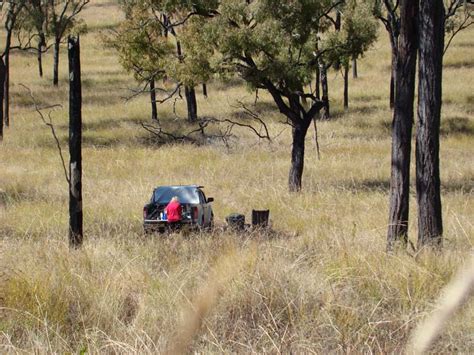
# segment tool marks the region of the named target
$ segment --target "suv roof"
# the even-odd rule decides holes
[[[200,203],[200,197],[198,191],[203,186],[195,185],[172,185],[168,186],[159,186],[154,189],[152,197],[151,202],[155,203],[164,204],[169,202],[173,196],[178,196],[180,202],[185,203],[197,204]]]
[[[188,187],[200,188],[201,189],[205,187],[201,185],[191,184],[189,185],[164,185],[156,186],[155,189],[165,187],[171,188]]]

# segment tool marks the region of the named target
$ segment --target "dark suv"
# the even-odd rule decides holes
[[[166,231],[167,223],[166,216],[164,212],[165,208],[173,196],[177,196],[182,206],[182,215],[181,226],[185,226],[193,228],[208,228],[212,227],[214,218],[211,203],[215,199],[206,197],[203,191],[203,186],[193,185],[181,185],[177,186],[161,186],[154,189],[150,202],[144,206],[143,213],[144,220],[143,224],[145,232],[157,231],[162,232]]]

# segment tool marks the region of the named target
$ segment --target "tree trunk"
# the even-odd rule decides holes
[[[4,116],[3,118],[5,126],[8,127],[10,124],[9,98],[9,84],[10,80],[9,76],[10,58],[10,52],[11,42],[12,30],[8,30],[6,38],[4,56],[5,75],[4,80],[4,90],[3,97],[4,105],[3,110]]]
[[[203,96],[206,98],[208,98],[207,87],[206,83],[204,83],[202,84]]]
[[[390,88],[390,92],[389,105],[391,109],[394,107],[395,98],[396,92],[395,80],[396,76],[396,69],[398,53],[398,36],[394,36],[390,35],[391,51],[391,69]]]
[[[192,123],[196,121],[197,119],[197,104],[195,91],[194,87],[186,86],[185,87],[185,94],[187,105],[188,117],[188,121]]]
[[[4,104],[4,89],[5,77],[6,73],[4,61],[2,56],[0,56],[0,141],[4,140],[3,139],[4,118],[4,112],[3,108]]]
[[[315,94],[316,98],[320,99],[321,95],[320,90],[320,70],[319,64],[317,67],[316,65],[315,87]]]
[[[400,242],[406,247],[408,239],[409,195],[410,171],[411,141],[414,111],[413,107],[414,99],[417,47],[417,23],[418,1],[402,0],[400,4],[400,32],[398,53],[398,61],[396,67],[396,92],[392,126],[391,180],[390,185],[389,216],[387,238],[387,251],[392,250],[395,243]]]
[[[321,80],[322,98],[323,107],[322,108],[321,119],[326,120],[330,119],[330,108],[328,94],[328,89],[327,72],[327,68],[325,64],[321,64],[320,67]]]
[[[38,49],[37,58],[38,64],[39,76],[42,77],[43,77],[43,73],[42,56],[42,52],[45,45],[46,44],[44,32],[39,34]]]
[[[58,76],[59,66],[60,39],[56,38],[55,40],[54,49],[54,54],[53,73],[53,84],[54,86],[58,86],[59,80]]]
[[[440,116],[442,100],[442,63],[444,44],[444,6],[442,0],[420,0],[419,23],[420,38],[419,48],[419,74],[418,97],[418,121],[416,141],[416,181],[418,208],[418,225],[419,229],[418,246],[429,245],[441,245],[443,232],[440,187],[439,146]]]
[[[349,95],[348,91],[349,83],[349,63],[346,63],[344,66],[344,96],[343,100],[344,108],[346,111],[348,109],[349,101]]]
[[[335,29],[335,32],[340,32],[341,28],[341,13],[340,11],[336,9],[336,17],[334,25]],[[338,71],[340,69],[341,63],[338,59],[333,63],[333,66],[334,70]]]
[[[289,192],[297,192],[301,190],[302,186],[302,177],[304,166],[305,138],[310,122],[311,124],[311,118],[297,123],[293,123],[292,134],[292,142],[291,165],[289,175]]]
[[[358,72],[357,63],[357,59],[355,58],[352,59],[353,77],[354,79],[358,78]]]
[[[82,196],[82,154],[81,150],[82,130],[82,103],[81,80],[80,55],[80,43],[79,38],[69,37],[68,40],[70,95],[69,100],[69,150],[70,154],[69,175],[69,242],[71,247],[76,248],[82,244],[83,236],[83,219]]]
[[[154,78],[151,78],[149,83],[150,87],[150,98],[152,115],[151,116],[152,120],[159,121],[158,119],[157,106],[156,99],[155,82]]]

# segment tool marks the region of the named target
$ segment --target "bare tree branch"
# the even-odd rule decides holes
[[[452,31],[443,51],[443,55],[445,54],[454,38],[458,33],[474,24],[474,19],[470,12],[466,9],[464,12],[464,17],[457,27]],[[456,9],[452,15],[448,16],[448,13],[445,17],[445,20],[454,15],[454,14],[458,8],[456,8]],[[453,1],[454,4],[457,1]]]
[[[55,141],[62,164],[63,169],[66,180],[69,186],[71,184],[69,175],[67,171],[66,165],[59,139],[56,133],[51,114],[53,109],[58,108],[62,108],[62,105],[59,104],[51,105],[43,107],[39,107],[39,106],[30,88],[25,85],[20,83],[20,86],[24,87],[28,92],[32,100],[35,110],[38,114],[43,123],[50,128],[53,137]],[[41,110],[51,110],[48,113],[48,121],[45,117]]]

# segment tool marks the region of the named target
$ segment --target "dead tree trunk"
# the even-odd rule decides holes
[[[345,63],[347,64],[344,64],[344,95],[343,101],[344,109],[347,110],[349,105],[349,95],[348,91],[349,85],[349,63]]]
[[[396,68],[396,91],[392,127],[391,179],[390,186],[389,215],[387,238],[387,251],[392,250],[395,243],[400,242],[406,246],[408,239],[409,197],[410,169],[411,141],[414,111],[413,107],[414,99],[417,47],[417,31],[418,1],[402,0],[400,4],[400,19],[399,53]]]
[[[54,86],[58,86],[59,80],[59,65],[60,45],[60,38],[55,38],[54,48],[54,52],[53,57],[54,55],[53,64],[53,84]]]
[[[188,121],[192,123],[197,121],[197,104],[195,91],[194,87],[189,86],[185,86],[185,95],[187,104],[188,120]]]
[[[419,16],[419,74],[418,97],[418,121],[416,141],[416,181],[418,208],[418,246],[429,245],[441,245],[443,232],[440,187],[439,146],[440,116],[442,100],[442,63],[444,44],[444,19],[445,13],[443,0],[421,0]]]
[[[5,77],[6,73],[4,61],[3,60],[3,56],[0,56],[0,141],[4,140],[3,139],[4,118],[4,108],[3,110],[4,102],[4,89]]]
[[[321,100],[323,105],[321,115],[321,119],[326,120],[330,119],[330,108],[328,94],[328,87],[327,72],[327,68],[326,66],[323,62],[320,66],[322,96]]]
[[[158,118],[157,107],[156,98],[155,83],[155,79],[153,78],[151,78],[149,82],[150,88],[150,98],[152,115],[151,116],[152,120],[159,122]]]
[[[81,150],[82,130],[82,103],[81,80],[80,53],[80,43],[79,38],[69,37],[68,40],[69,76],[70,87],[69,108],[69,150],[70,154],[69,175],[69,242],[71,247],[76,248],[81,246],[83,239],[83,219],[82,196],[82,154]]]

